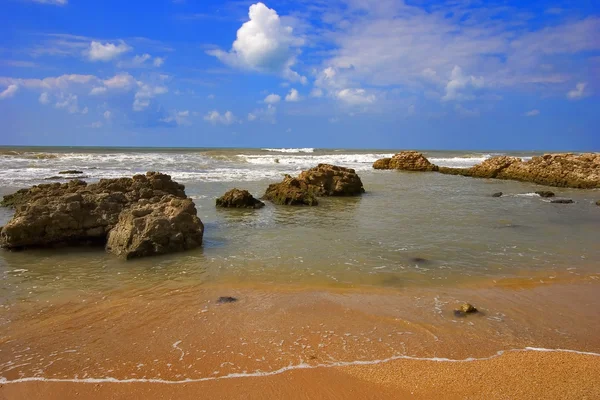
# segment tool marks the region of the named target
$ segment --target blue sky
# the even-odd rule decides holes
[[[182,146],[201,147],[303,147],[537,150],[600,150],[600,4],[596,1],[454,1],[324,0],[251,2],[241,1],[148,0],[144,2],[71,0],[4,0],[0,26],[0,145]]]

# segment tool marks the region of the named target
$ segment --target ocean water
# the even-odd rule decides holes
[[[205,226],[203,247],[189,252],[124,262],[97,248],[73,248],[0,253],[0,378],[49,377],[69,379],[85,376],[71,365],[93,359],[113,345],[112,362],[98,361],[85,377],[197,379],[217,375],[277,371],[290,365],[304,365],[311,356],[310,349],[334,346],[327,363],[365,361],[392,357],[485,357],[503,349],[568,345],[575,350],[600,351],[599,342],[587,340],[594,303],[557,313],[565,305],[553,303],[553,293],[537,294],[525,289],[554,284],[596,284],[600,277],[600,207],[596,206],[600,191],[551,188],[557,196],[575,200],[574,204],[552,204],[533,192],[550,189],[535,184],[424,173],[372,170],[374,160],[395,154],[389,150],[259,149],[117,149],[95,148],[1,148],[0,153],[0,196],[36,184],[62,180],[49,179],[65,169],[80,169],[88,182],[152,171],[167,173],[185,186]],[[257,197],[286,174],[297,174],[322,162],[355,168],[367,192],[355,198],[322,198],[318,207],[267,206],[259,210],[217,210],[214,200],[232,187],[247,189]],[[223,341],[233,348],[244,344],[225,340],[232,331],[247,338],[250,331],[262,338],[253,350],[254,362],[230,361],[237,367],[223,368]],[[429,160],[441,166],[470,167],[499,152],[424,151]],[[455,321],[450,310],[457,301],[476,299],[488,309],[484,319]],[[163,367],[178,362],[180,341],[208,366],[192,374]],[[247,306],[224,316],[213,306],[216,295],[239,295]],[[159,353],[151,360],[143,352],[112,342],[114,336],[133,335]],[[356,302],[352,296],[332,298],[334,292],[347,290],[381,293]],[[454,344],[463,342],[455,327],[468,328],[479,350],[465,343],[459,351]],[[294,340],[304,346],[300,353],[279,330],[282,325],[297,333]],[[279,290],[296,290],[330,294],[322,295],[273,294]],[[0,226],[11,218],[12,210],[0,207]],[[260,360],[275,350],[283,354],[264,365]],[[353,312],[354,330],[346,327],[343,314]],[[586,291],[566,290],[566,303]],[[35,361],[16,368],[23,353]],[[293,309],[297,324],[290,328],[287,311]],[[189,342],[202,343],[209,335],[210,350]],[[114,372],[120,356],[127,359],[120,371]],[[43,367],[51,353],[55,370]],[[156,358],[163,369],[146,369]],[[201,322],[194,335],[184,327]],[[317,316],[306,304],[325,310]],[[485,295],[475,291],[478,287],[492,290]],[[573,330],[562,335],[563,327],[569,323]],[[330,332],[314,326],[331,324]],[[501,198],[491,198],[492,192],[504,192]],[[510,153],[531,158],[535,153]],[[234,320],[246,329],[238,332]],[[500,287],[511,291],[492,291]],[[171,321],[167,326],[156,321]]]

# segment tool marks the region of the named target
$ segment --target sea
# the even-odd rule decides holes
[[[157,170],[184,184],[187,195],[192,198],[205,227],[203,247],[188,252],[128,261],[119,259],[96,247],[0,251],[0,380],[151,380],[172,382],[275,373],[284,369],[382,360],[398,357],[465,359],[491,356],[500,351],[533,347],[600,352],[600,298],[597,285],[600,280],[600,218],[600,191],[545,187],[530,183],[426,173],[373,170],[374,160],[391,156],[401,149],[226,148],[1,147],[0,152],[0,196],[38,184],[68,181],[62,170],[81,170],[77,178],[92,183],[104,178],[124,177]],[[269,184],[281,181],[285,174],[294,175],[324,162],[357,170],[366,192],[361,197],[321,199],[318,207],[267,206],[258,210],[215,209],[215,199],[232,188],[246,189],[261,198]],[[483,151],[426,151],[422,154],[439,166],[468,168],[496,155],[506,154],[527,159],[542,153]],[[452,310],[466,300],[481,308],[479,317],[460,318]],[[554,204],[534,192],[551,189],[557,197],[573,199],[574,204]],[[0,226],[11,220],[14,210],[0,207]],[[219,296],[232,296],[239,300],[230,304],[217,304]]]

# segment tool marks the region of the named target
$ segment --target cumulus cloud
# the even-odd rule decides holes
[[[206,53],[216,57],[230,66],[262,72],[277,74],[289,80],[306,83],[307,79],[291,69],[296,62],[297,49],[304,44],[303,39],[295,36],[292,27],[283,23],[276,11],[259,2],[250,6],[249,11],[249,20],[242,25],[237,32],[237,36],[229,53],[222,50],[211,50]]]
[[[170,123],[174,123],[179,126],[187,125],[191,125],[191,124],[188,118],[190,114],[189,110],[185,110],[181,111],[172,111],[168,117],[159,120],[162,122]]]
[[[18,85],[14,84],[12,84],[8,86],[4,91],[0,92],[0,99],[6,99],[14,96],[18,90],[19,89]]]
[[[112,60],[127,52],[132,49],[125,42],[121,42],[118,44],[108,43],[110,42],[104,43],[93,41],[90,44],[89,49],[87,49],[85,53],[87,57],[91,61],[102,61],[104,62]]]
[[[68,0],[28,0],[35,3],[52,5],[63,6],[67,5],[68,4]]]
[[[359,88],[347,88],[341,90],[337,92],[336,97],[340,100],[347,104],[352,105],[364,105],[373,103],[376,99],[375,95],[367,93],[365,89]]]
[[[318,98],[323,96],[323,92],[321,88],[313,88],[310,93],[310,96]]]
[[[456,112],[461,116],[466,117],[476,117],[480,115],[480,113],[478,109],[470,109],[465,107],[458,103],[455,107]]]
[[[56,109],[63,109],[67,110],[71,114],[79,112],[78,96],[73,94],[62,94],[62,93],[58,96],[58,100],[55,104]],[[84,113],[88,113],[86,108]]]
[[[567,93],[567,97],[572,100],[576,100],[581,98],[585,96],[586,94],[586,89],[587,83],[582,82],[578,83],[577,82],[575,89],[571,90]]]
[[[453,67],[450,77],[445,89],[446,93],[442,98],[443,101],[456,100],[468,100],[473,98],[473,95],[463,92],[468,88],[481,88],[484,84],[484,78],[480,77],[478,78],[472,75],[468,76],[464,75],[461,68],[458,65]]]
[[[277,112],[277,108],[272,104],[268,104],[265,108],[257,109],[248,114],[248,121],[261,121],[273,124],[277,122],[276,118]]]
[[[153,65],[156,67],[160,67],[164,64],[165,58],[161,57],[155,57],[153,61]]]
[[[209,122],[214,125],[218,124],[229,125],[236,122],[236,118],[231,111],[227,111],[221,115],[218,111],[214,110],[209,112],[204,116],[204,120]]]
[[[104,80],[103,83],[107,89],[128,89],[132,87],[137,83],[133,76],[128,73],[120,73],[111,78]]]
[[[292,88],[285,98],[285,101],[290,102],[296,102],[300,100],[300,97],[298,92],[296,89]]]
[[[257,116],[256,115],[252,113],[248,113],[247,119],[249,120],[247,121],[252,121],[256,120]]]
[[[264,102],[268,104],[273,104],[278,103],[281,99],[281,97],[279,95],[275,94],[269,94],[269,95],[265,97]]]
[[[138,89],[136,93],[134,98],[133,109],[135,111],[141,111],[147,108],[150,104],[151,99],[159,95],[167,93],[168,91],[167,87],[158,85],[159,86],[155,86],[151,84],[137,81]]]
[[[102,86],[98,87],[96,87],[92,88],[89,94],[93,96],[103,94],[107,92],[107,88]]]
[[[39,103],[44,104],[48,104],[50,100],[49,99],[49,94],[46,92],[42,92],[44,93],[41,93],[38,99]]]
[[[111,119],[112,115],[111,111],[108,110],[103,113],[103,115],[104,119],[109,120]]]
[[[534,109],[529,111],[525,113],[524,112],[524,116],[529,117],[534,117],[539,115],[540,113],[540,111],[536,109]]]
[[[0,85],[12,85],[12,84],[24,87],[29,89],[48,90],[57,90],[55,89],[65,90],[75,85],[85,85],[99,80],[95,75],[66,74],[56,77],[49,77],[41,79],[25,79],[0,77]]]

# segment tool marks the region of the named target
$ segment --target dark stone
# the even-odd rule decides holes
[[[77,170],[64,170],[66,171],[61,171],[57,173],[59,174],[81,174],[84,172]]]
[[[224,208],[247,208],[256,209],[264,207],[265,204],[259,200],[255,199],[247,190],[240,190],[235,188],[225,193],[222,197],[216,199],[216,206]]]
[[[73,177],[65,176],[51,176],[53,177],[44,178],[44,180],[66,180],[73,179]],[[82,176],[78,176],[77,179],[85,179],[90,177],[86,175],[80,175]]]
[[[574,203],[574,201],[570,199],[554,199],[556,200],[551,200],[551,203],[560,204],[569,204]]]
[[[492,197],[501,197],[503,194],[503,192],[497,192],[493,194],[492,193]]]
[[[413,257],[409,260],[412,262],[421,264],[425,264],[430,262],[430,261],[424,258],[418,257]]]
[[[223,297],[219,297],[217,301],[218,304],[229,303],[237,302],[238,300],[237,298],[229,296],[221,296]]]
[[[598,202],[597,200],[595,204],[598,206],[600,206],[600,200],[598,200]]]
[[[535,193],[539,195],[539,196],[543,198],[547,198],[554,197],[555,195],[553,192],[549,191],[536,191]]]

